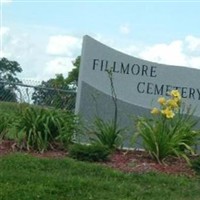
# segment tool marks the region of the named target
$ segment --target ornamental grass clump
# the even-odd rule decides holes
[[[75,138],[75,134],[78,127],[78,120],[76,116],[72,113],[56,109],[51,109],[36,107],[30,107],[32,106],[26,108],[19,114],[19,118],[15,124],[16,131],[16,135],[20,148],[23,148],[27,150],[33,150],[43,152],[51,148],[53,148],[53,144],[59,142],[65,147],[74,142]]]
[[[165,159],[169,156],[176,156],[185,158],[189,162],[188,154],[194,154],[194,146],[196,145],[197,139],[199,136],[199,131],[192,130],[197,123],[197,122],[193,117],[194,110],[191,109],[191,106],[187,107],[182,101],[181,96],[178,90],[172,90],[169,94],[169,99],[162,97],[158,98],[159,108],[154,107],[151,111],[152,118],[144,118],[142,117],[137,119],[137,132],[134,136],[134,142],[140,136],[142,139],[143,144],[143,148],[150,154],[152,158],[156,159],[159,163],[163,163]]]

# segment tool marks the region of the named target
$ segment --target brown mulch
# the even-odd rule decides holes
[[[126,172],[144,173],[149,172],[159,172],[168,174],[179,175],[183,175],[191,177],[195,177],[195,171],[191,169],[187,162],[183,159],[174,158],[170,158],[165,161],[165,164],[160,164],[154,161],[145,151],[137,150],[119,150],[117,151],[111,155],[109,161],[101,163],[101,164],[121,171]],[[28,152],[34,156],[46,158],[63,158],[67,156],[67,152],[66,152],[59,150],[52,150],[54,151],[49,151],[42,153],[30,152]],[[0,156],[10,154],[10,153],[18,151],[14,142],[9,140],[5,140],[0,142]],[[194,159],[196,158],[191,158]]]
[[[191,177],[195,176],[195,172],[188,164],[184,159],[172,158],[167,159],[164,164],[160,164],[154,160],[144,151],[138,150],[129,151],[131,150],[127,151],[119,151],[114,153],[110,161],[105,164],[108,165],[116,169],[118,169],[122,171],[129,172],[143,173],[148,172],[159,172],[168,174],[179,175],[185,175]]]

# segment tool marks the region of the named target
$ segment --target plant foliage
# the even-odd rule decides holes
[[[74,158],[78,160],[85,161],[104,161],[108,159],[108,155],[110,154],[110,151],[108,147],[100,144],[93,144],[89,145],[79,144],[73,144],[69,149],[69,153],[70,157]]]
[[[143,146],[146,151],[148,151],[151,156],[159,162],[163,162],[165,158],[169,156],[173,156],[184,157],[188,161],[187,153],[193,154],[194,150],[193,148],[197,142],[197,138],[199,135],[199,131],[194,131],[193,129],[197,122],[193,117],[193,111],[189,108],[186,109],[181,100],[180,93],[176,90],[172,90],[170,94],[170,99],[167,100],[163,97],[159,98],[158,101],[160,105],[160,109],[154,107],[151,112],[154,117],[152,118],[146,118],[142,117],[137,119],[137,132],[134,136],[134,142],[140,136],[143,141]]]
[[[121,146],[123,141],[121,134],[121,133],[123,130],[118,128],[114,123],[115,122],[106,122],[99,118],[96,118],[95,120],[95,124],[94,131],[91,132],[92,136],[89,138],[93,141],[101,144],[106,146],[110,149],[115,149]]]
[[[0,141],[2,138],[3,140],[6,135],[8,131],[10,118],[8,117],[10,116],[3,114],[5,115],[0,115]]]
[[[24,140],[20,140],[21,145],[28,149],[32,149],[40,151],[44,151],[50,147],[52,143],[58,140],[67,143],[72,142],[76,127],[75,116],[70,113],[62,111],[42,108],[34,107],[28,107],[23,110],[19,119],[16,125],[17,132],[19,132],[20,137],[17,137]]]

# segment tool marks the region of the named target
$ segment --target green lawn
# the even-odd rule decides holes
[[[83,162],[79,162],[68,158],[64,159],[46,159],[36,158],[29,155],[19,153],[6,156],[0,157],[0,200],[31,200],[35,199],[52,200],[92,200],[141,200],[145,199],[160,200],[200,200],[200,179],[196,178],[177,177],[173,176],[157,174],[124,174],[101,166],[97,164],[92,164]]]

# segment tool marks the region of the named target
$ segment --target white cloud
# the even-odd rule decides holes
[[[127,54],[134,57],[139,55],[137,54],[141,52],[141,48],[139,46],[135,45],[130,44],[132,45],[130,45],[122,48],[117,48],[120,49],[118,50],[122,52],[126,52],[126,54]]]
[[[2,52],[3,56],[12,59],[19,59],[23,57],[24,58],[28,57],[31,53],[32,55],[32,50],[34,45],[29,36],[29,35],[22,33],[19,34],[19,35],[13,32],[13,30],[11,31],[9,27],[2,27],[1,31],[0,32],[2,40]]]
[[[9,59],[10,60],[14,60],[18,62],[21,66],[23,70],[23,72],[18,76],[22,77],[24,76],[27,77],[35,77],[40,72],[40,68],[43,67],[44,60],[46,59],[42,53],[42,47],[40,47],[44,44],[37,41],[29,34],[20,30],[12,29],[8,27],[3,27],[3,29],[1,29],[2,39],[2,51],[0,52],[1,57],[5,57]]]
[[[103,44],[110,46],[113,46],[116,42],[113,38],[109,38],[104,36],[101,34],[98,33],[92,36],[95,40],[96,40],[102,43]]]
[[[139,43],[134,41],[124,40],[119,40],[111,38],[106,38],[100,35],[97,35],[96,39],[106,45],[118,50],[131,56],[140,58],[146,60],[163,64],[182,66],[194,68],[199,68],[200,70],[200,54],[197,54],[197,51],[193,51],[189,50],[188,36],[187,36],[182,40],[178,40],[172,41],[169,43],[155,44],[150,46],[146,45],[143,43]],[[197,42],[200,38],[195,38]],[[129,45],[124,45],[127,44]]]
[[[188,62],[189,66],[194,67],[200,69],[200,56],[198,57],[191,57]]]
[[[49,38],[49,42],[47,46],[47,53],[51,55],[64,56],[70,56],[70,57],[74,55],[77,50],[80,50],[81,46],[81,44],[82,40],[76,37],[67,35],[55,35],[57,36],[52,36]]]
[[[186,60],[186,56],[183,52],[183,41],[177,40],[178,41],[174,41],[169,44],[158,44],[148,47],[146,47],[140,54],[139,52],[139,57],[150,61],[162,63],[172,65],[183,65],[183,66],[187,63]]]
[[[1,46],[0,53],[0,58],[5,57],[9,57],[10,55],[7,51],[7,54],[4,50],[3,52],[4,43],[6,39],[9,35],[9,32],[11,30],[7,27],[0,27],[0,48]]]
[[[169,44],[165,43],[160,44],[156,44],[149,46],[144,45],[142,46],[138,46],[130,44],[130,45],[125,48],[121,48],[122,51],[130,55],[146,60],[163,64],[182,66],[200,69],[200,38],[192,36],[186,36],[183,40],[179,40],[171,41]]]
[[[130,32],[130,28],[129,24],[124,24],[120,26],[120,33],[125,34],[129,34]]]
[[[69,71],[71,71],[74,66],[73,67],[72,60],[73,62],[74,58],[67,57],[69,58],[61,57],[57,57],[47,62],[43,71],[42,77],[44,78],[45,76],[48,77],[54,77],[56,73],[57,74],[61,74],[61,73],[66,77],[68,75]]]
[[[62,73],[66,77],[73,67],[72,61],[74,61],[77,56],[80,55],[81,41],[79,38],[73,37],[64,37],[64,42],[66,42],[66,38],[74,38],[71,43],[64,43],[64,47],[56,47],[56,43],[57,44],[61,44],[61,41],[57,43],[55,39],[55,43],[50,42],[44,38],[46,37],[41,37],[41,28],[38,35],[36,31],[32,35],[32,30],[22,29],[11,29],[8,27],[3,27],[0,31],[3,41],[3,45],[2,52],[0,52],[2,56],[8,58],[8,59],[17,61],[21,65],[23,72],[18,75],[20,78],[42,80],[47,80],[56,76],[54,75]],[[46,47],[50,45],[53,54],[49,55],[46,50]],[[53,43],[55,46],[53,49]]]
[[[187,36],[185,40],[187,42],[189,50],[194,51],[200,51],[200,38],[199,38],[192,36]]]
[[[13,0],[1,0],[2,3],[9,3],[13,2]]]
[[[8,34],[10,29],[7,27],[0,27],[0,36],[4,36],[4,35]]]

